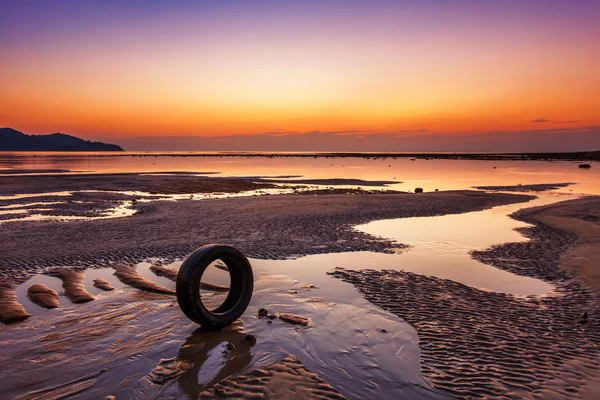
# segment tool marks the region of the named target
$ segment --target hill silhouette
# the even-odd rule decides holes
[[[100,142],[93,142],[70,135],[59,133],[44,135],[28,135],[11,128],[0,128],[0,151],[124,151],[120,146],[113,144],[108,144]]]

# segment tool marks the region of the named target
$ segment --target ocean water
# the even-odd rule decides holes
[[[0,153],[0,170],[29,170],[34,169],[71,171],[75,173],[95,172],[100,173],[141,172],[147,173],[168,172],[179,172],[216,173],[215,176],[271,176],[290,175],[311,178],[347,178],[369,180],[387,180],[400,182],[389,186],[391,189],[411,191],[420,186],[426,191],[467,189],[473,186],[490,185],[507,185],[572,182],[577,184],[558,191],[586,194],[600,194],[600,163],[592,163],[592,169],[580,169],[577,162],[559,161],[552,162],[546,161],[487,160],[482,161],[468,160],[450,160],[395,158],[278,157],[274,152],[272,157],[257,157],[229,156],[217,153],[113,153]]]

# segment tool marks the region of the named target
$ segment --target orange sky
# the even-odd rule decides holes
[[[111,139],[166,135],[183,136],[245,135],[277,131],[363,131],[367,134],[406,131],[451,134],[600,126],[600,30],[597,21],[599,7],[587,1],[572,9],[567,2],[549,2],[545,8],[533,2],[482,5],[477,2],[459,1],[451,7],[443,2],[427,1],[401,5],[386,1],[373,8],[358,3],[353,7],[334,2],[320,9],[271,3],[269,9],[236,8],[146,9],[141,12],[131,8],[80,6],[66,14],[53,9],[56,18],[43,18],[49,11],[11,4],[0,17],[0,126],[9,126],[27,133],[63,132]],[[75,3],[59,2],[64,6],[75,7]]]

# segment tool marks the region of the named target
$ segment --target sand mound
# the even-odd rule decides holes
[[[164,287],[143,277],[138,273],[135,265],[123,264],[116,265],[114,275],[122,282],[138,289],[156,293],[173,295],[177,294],[172,290]]]
[[[101,290],[111,291],[115,289],[110,282],[107,281],[98,277],[94,279],[93,284],[96,288],[103,289]]]
[[[8,323],[23,320],[29,317],[30,315],[18,301],[12,285],[6,281],[0,281],[0,322]]]
[[[27,297],[33,302],[38,305],[42,307],[49,308],[56,308],[60,306],[58,293],[55,291],[42,284],[34,284],[28,288]]]
[[[57,277],[62,280],[62,285],[65,290],[65,295],[74,303],[82,303],[94,300],[94,296],[86,290],[84,282],[85,271],[80,269],[60,268],[52,270],[49,274]]]
[[[167,278],[168,279],[174,282],[178,281],[177,280],[178,270],[177,270],[159,265],[153,265],[149,267],[151,271],[158,276]]]
[[[232,399],[248,399],[252,398],[271,399],[289,399],[293,398],[304,399],[346,399],[317,375],[309,371],[292,355],[288,355],[285,359],[264,369],[258,369],[247,374],[233,377],[224,380],[208,390],[200,393],[199,399],[225,398]]]

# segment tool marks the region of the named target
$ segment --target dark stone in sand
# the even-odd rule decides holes
[[[383,333],[387,333],[389,332],[385,329],[380,329],[380,332]]]
[[[591,164],[584,163],[586,164],[579,164],[579,166],[578,167],[583,169],[587,169],[591,168]]]
[[[423,188],[416,188],[414,192],[417,193],[423,193]]]
[[[251,345],[249,346],[253,346],[255,345],[257,341],[255,337],[252,335],[248,334],[247,336],[246,334],[242,340],[242,343],[247,344]]]
[[[56,308],[60,306],[58,299],[59,299],[59,294],[55,291],[42,284],[34,284],[28,288],[27,297],[34,303],[42,307],[47,308]]]
[[[268,312],[265,308],[261,308],[260,310],[259,308],[258,315],[260,317],[266,317],[268,316]]]

